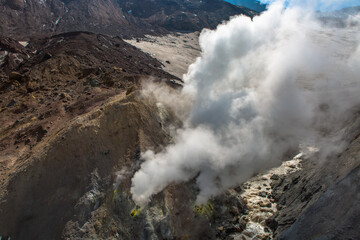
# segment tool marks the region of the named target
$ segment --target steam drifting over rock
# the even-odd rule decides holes
[[[316,145],[325,156],[340,149],[343,139],[333,137],[334,133],[341,130],[343,122],[349,118],[360,101],[359,97],[360,49],[359,16],[349,17],[346,28],[337,28],[325,25],[317,21],[313,13],[298,7],[284,9],[282,2],[278,2],[271,5],[267,11],[252,20],[246,17],[235,17],[229,22],[219,26],[215,31],[204,30],[200,37],[202,56],[190,67],[188,73],[184,76],[185,84],[180,97],[192,102],[183,128],[178,129],[174,137],[174,143],[157,153],[150,150],[141,155],[145,161],[133,177],[131,190],[134,201],[141,205],[146,204],[152,195],[161,191],[170,183],[187,181],[195,177],[199,190],[197,201],[200,203],[230,187],[240,184],[258,172],[279,165],[284,156],[291,151],[298,150],[299,146]]]

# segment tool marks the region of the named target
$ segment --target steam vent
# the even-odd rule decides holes
[[[77,0],[0,0],[0,240],[243,240],[360,240],[360,3],[356,0],[343,1],[249,0]]]

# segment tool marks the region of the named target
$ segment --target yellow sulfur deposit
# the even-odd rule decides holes
[[[112,200],[115,201],[117,199],[118,195],[117,194],[117,190],[114,190]]]
[[[212,216],[213,212],[213,208],[212,204],[208,201],[206,204],[196,205],[195,203],[194,207],[194,211],[196,214],[203,215],[209,218]]]
[[[139,206],[135,206],[135,208],[131,211],[130,215],[133,217],[137,216],[141,211],[141,208]]]

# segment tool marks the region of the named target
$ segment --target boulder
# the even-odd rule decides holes
[[[23,77],[24,76],[17,72],[12,72],[9,74],[9,78],[10,82],[19,81],[17,82],[22,82]]]

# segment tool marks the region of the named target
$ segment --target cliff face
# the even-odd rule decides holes
[[[350,121],[345,123],[344,134],[349,143],[346,149],[340,154],[329,156],[327,160],[320,162],[316,154],[308,159],[304,160],[302,170],[287,176],[283,176],[279,179],[273,181],[272,186],[274,190],[273,196],[278,204],[278,213],[268,220],[269,225],[275,232],[276,239],[354,239],[360,236],[359,223],[358,219],[360,212],[359,203],[359,193],[360,139],[359,135],[360,123],[359,113]]]
[[[144,34],[156,34],[165,33],[169,30],[192,31],[200,30],[203,28],[214,28],[223,21],[234,15],[243,14],[251,17],[255,14],[250,10],[243,7],[238,7],[219,0],[191,1],[170,0],[142,1],[92,0],[65,1],[57,0],[52,1],[34,0],[23,1],[21,0],[7,0],[0,2],[0,35],[3,35],[15,38],[19,40],[26,39],[32,35],[44,35],[75,31],[86,31],[124,37],[141,36]]]
[[[360,186],[359,182],[360,178],[360,165],[359,165],[339,181],[334,184],[301,215],[290,228],[281,235],[281,239],[311,239],[315,236],[324,239],[357,239],[360,234],[360,221],[358,221],[360,214]]]

